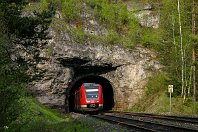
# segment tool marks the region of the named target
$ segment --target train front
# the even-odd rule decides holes
[[[90,111],[97,110],[101,110],[103,107],[103,99],[102,90],[102,86],[100,84],[92,83],[84,83],[85,96],[87,97],[85,99],[86,103],[86,107],[85,105],[86,109],[84,110]]]

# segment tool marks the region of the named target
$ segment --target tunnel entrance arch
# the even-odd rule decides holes
[[[100,76],[94,75],[90,75],[86,76],[80,77],[76,79],[75,79],[71,85],[69,86],[68,90],[69,91],[65,93],[69,95],[66,95],[67,99],[66,100],[68,104],[67,107],[69,107],[69,112],[70,112],[74,111],[74,94],[76,90],[77,89],[84,83],[98,83],[102,85],[103,91],[103,106],[104,110],[112,110],[112,109],[114,106],[114,95],[112,86],[110,82],[105,78]]]

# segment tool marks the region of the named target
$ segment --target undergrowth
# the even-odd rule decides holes
[[[163,72],[159,74],[158,74],[153,77],[150,78],[147,84],[146,89],[145,96],[129,110],[130,111],[137,112],[154,113],[163,114],[182,115],[194,115],[198,114],[198,102],[194,102],[193,103],[192,98],[188,97],[185,101],[179,96],[175,94],[172,94],[171,99],[171,112],[170,109],[170,94],[166,91],[168,91],[168,85],[170,84],[171,80],[168,74],[167,74]]]
[[[13,122],[5,129],[5,127],[1,130],[10,131],[16,131],[25,132],[29,131],[34,132],[45,132],[52,131],[71,132],[86,132],[93,131],[93,129],[84,124],[74,120],[73,119],[69,114],[65,115],[66,114],[62,114],[55,110],[51,109],[48,108],[42,105],[37,101],[33,98],[27,97],[28,98],[24,98],[24,99],[26,103],[26,109],[23,114],[19,116],[17,120]]]

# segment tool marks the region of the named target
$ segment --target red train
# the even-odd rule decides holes
[[[80,88],[75,91],[74,104],[74,109],[77,111],[95,111],[102,110],[103,108],[103,101],[102,86],[100,84],[94,83],[83,83]]]

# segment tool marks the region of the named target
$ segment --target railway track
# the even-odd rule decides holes
[[[173,116],[169,117],[170,116],[163,117],[165,116],[147,114],[135,113],[127,113],[117,112],[113,112],[111,113],[105,113],[101,115],[94,115],[92,116],[109,122],[116,123],[116,124],[124,126],[130,129],[142,131],[148,131],[161,132],[165,131],[174,132],[178,131],[183,132],[198,132],[198,129],[195,128],[196,127],[183,127],[187,125],[182,125],[183,122],[184,123],[193,123],[186,118],[182,119],[183,118],[179,119],[179,117],[175,117],[175,121],[173,118]],[[180,120],[181,120],[182,123],[178,123],[176,123]],[[149,118],[153,118],[158,120],[158,121],[151,119]],[[196,123],[198,122],[194,120],[195,124]],[[170,120],[171,122],[175,122],[174,123],[170,123]],[[198,126],[197,124],[197,128],[198,128]],[[169,122],[167,122],[168,120]],[[187,122],[185,122],[186,120]],[[176,124],[178,125],[175,125]]]
[[[117,114],[115,113],[119,114],[131,116],[143,117],[157,119],[169,121],[180,122],[194,124],[198,124],[198,118],[196,117],[179,116],[175,116],[163,115],[159,115],[144,113],[138,113],[122,112],[111,112],[115,114]]]

